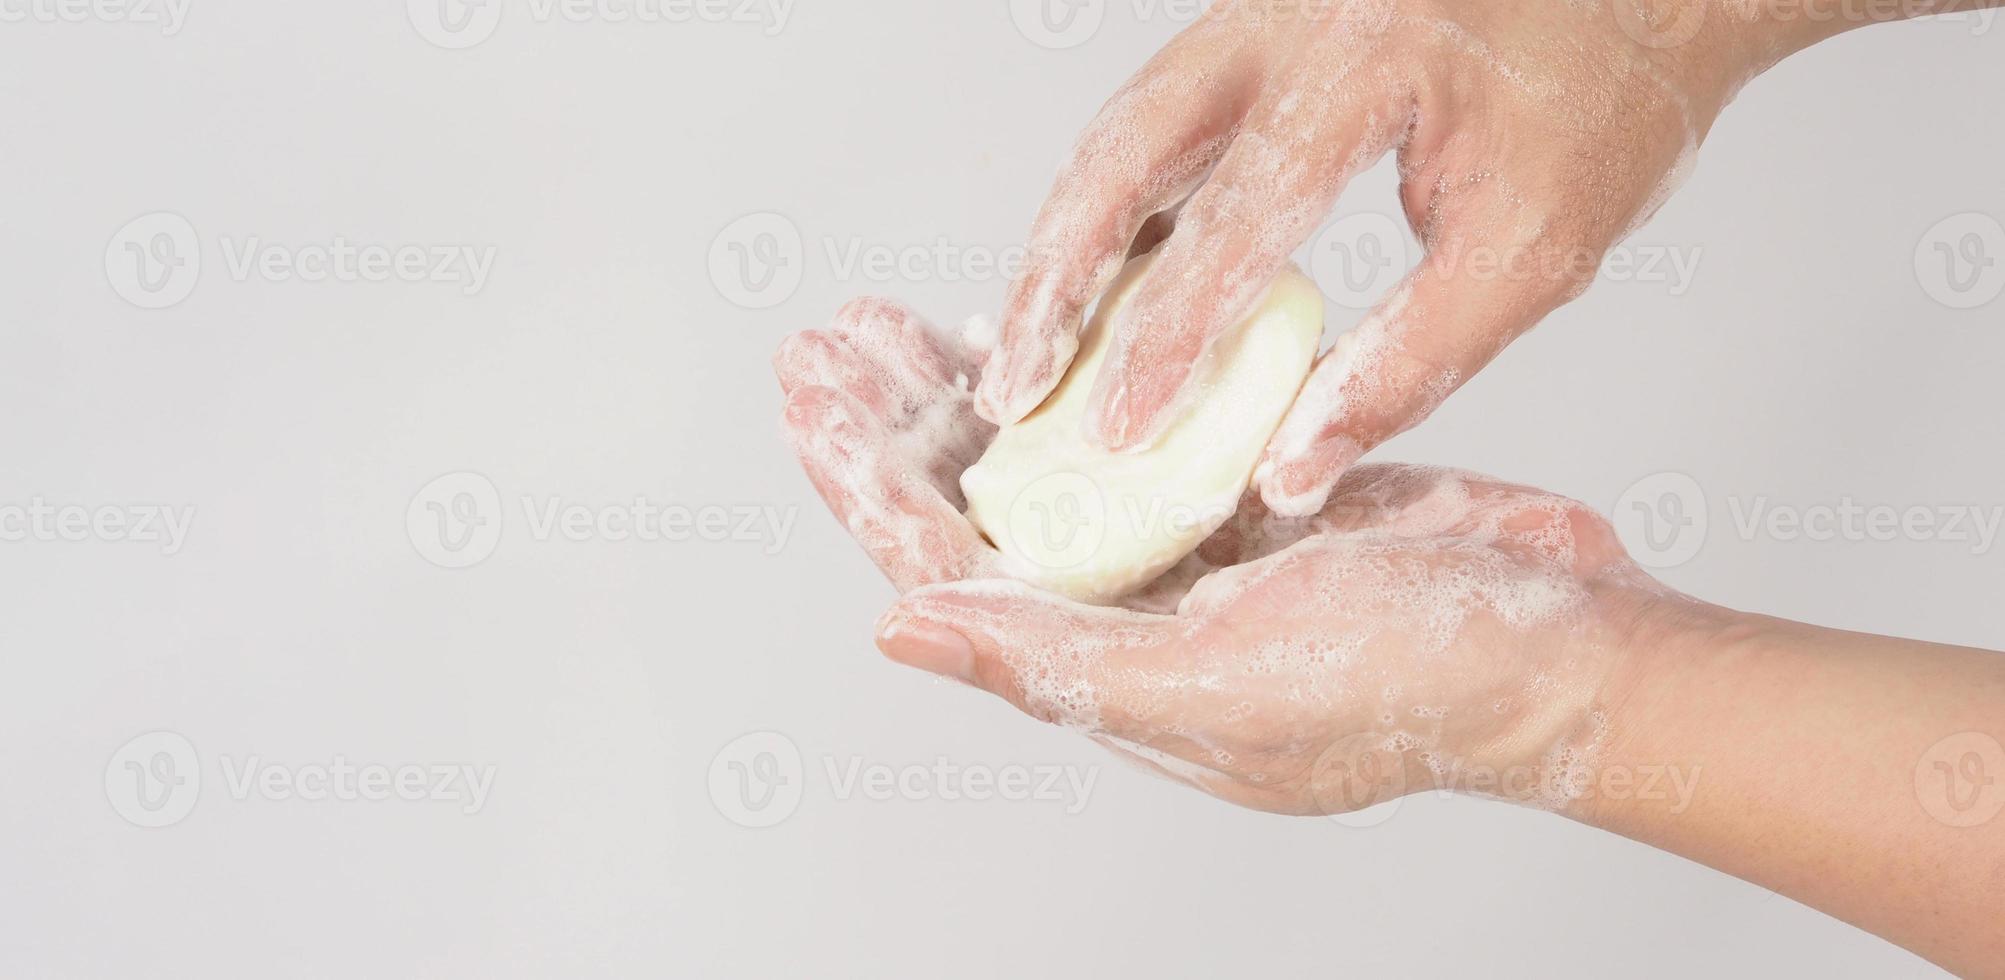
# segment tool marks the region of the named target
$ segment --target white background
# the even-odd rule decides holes
[[[489,37],[460,51],[433,44],[402,4],[195,2],[179,32],[122,20],[0,23],[5,228],[0,243],[0,504],[195,508],[185,545],[55,538],[0,542],[0,800],[0,973],[17,978],[662,976],[1931,975],[1912,955],[1756,887],[1552,816],[1464,799],[1410,798],[1367,828],[1242,812],[1125,768],[1086,742],[879,658],[869,632],[891,591],[825,513],[779,440],[770,350],[861,292],[893,293],[946,321],[1000,306],[1002,282],[842,278],[827,249],[1017,243],[1074,134],[1111,90],[1181,25],[1117,0],[1094,35],[1063,51],[1029,41],[1003,1],[800,0],[779,23],[544,21],[511,3]],[[1561,491],[1610,511],[1637,480],[1673,471],[1702,488],[1710,529],[1666,581],[1716,602],[1854,629],[2005,648],[2005,556],[1942,539],[1796,541],[1735,531],[1731,504],[2004,505],[2005,298],[1960,310],[1931,296],[1914,258],[1938,220],[1968,212],[2005,217],[2005,38],[1963,21],[1881,27],[1839,38],[1758,79],[1719,123],[1687,187],[1634,242],[1700,251],[1690,288],[1610,282],[1553,317],[1383,458],[1449,463]],[[519,503],[772,507],[796,516],[787,535],[755,541],[537,541]],[[487,283],[302,281],[232,275],[229,249],[333,243],[494,248]],[[492,765],[494,787],[476,813],[456,801],[302,799],[233,792],[228,773],[260,765]],[[1096,780],[1085,801],[837,798],[826,767],[934,765],[1063,767]],[[454,571],[430,562],[406,512],[433,478],[467,470],[494,486],[500,536],[486,561]],[[193,228],[203,264],[185,301],[148,311],[115,289],[122,227],[164,210]],[[797,285],[736,305],[712,274],[712,241],[739,217],[774,211],[801,235]],[[184,818],[158,829],[135,827],[121,745],[155,730],[184,737],[202,782]],[[778,732],[799,756],[797,809],[746,816],[730,764],[790,760],[725,747],[749,732]],[[1340,213],[1394,211],[1384,167],[1358,181]]]

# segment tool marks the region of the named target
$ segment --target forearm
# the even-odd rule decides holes
[[[2005,975],[2005,813],[2005,654],[1848,633],[1703,607],[1680,612],[1675,629],[1638,631],[1642,648],[1615,707],[1617,720],[1602,767],[1681,767],[1693,784],[1689,799],[1596,799],[1576,814],[1582,820],[1752,881],[1910,948],[1935,962],[1968,975]]]

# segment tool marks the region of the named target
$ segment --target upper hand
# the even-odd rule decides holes
[[[1114,94],[1080,139],[1032,228],[1029,264],[1007,298],[998,351],[976,396],[979,413],[1000,424],[1021,418],[1045,398],[1071,362],[1084,309],[1115,275],[1147,220],[1180,207],[1159,260],[1122,319],[1088,414],[1089,435],[1116,450],[1146,445],[1176,417],[1197,360],[1242,315],[1328,212],[1348,179],[1390,150],[1399,152],[1403,210],[1428,255],[1345,344],[1323,358],[1272,442],[1256,483],[1268,505],[1291,516],[1315,513],[1344,469],[1369,449],[1414,424],[1542,316],[1586,288],[1605,253],[1668,197],[1728,95],[1765,56],[1701,0],[1678,0],[1678,17],[1663,25],[1643,19],[1633,0],[1581,3],[1541,0],[1349,0],[1325,4],[1221,0]]]

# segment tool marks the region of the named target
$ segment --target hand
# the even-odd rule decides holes
[[[1565,498],[1438,468],[1373,465],[1347,475],[1310,535],[1278,552],[1205,576],[1169,616],[1081,605],[1010,582],[955,583],[922,588],[906,596],[880,623],[880,645],[891,658],[980,686],[1039,718],[1075,727],[1213,795],[1247,807],[1288,814],[1337,813],[1423,788],[1459,789],[1560,810],[1588,790],[1625,655],[1624,624],[1660,594],[1625,558],[1606,522]]]
[[[1660,591],[1627,560],[1605,521],[1565,498],[1447,470],[1401,466],[1365,466],[1349,474],[1327,507],[1306,521],[1276,518],[1253,500],[1184,565],[1121,610],[1086,606],[996,578],[994,553],[959,513],[954,481],[992,432],[969,407],[969,365],[908,310],[882,300],[848,306],[829,330],[799,334],[785,342],[775,363],[787,393],[786,430],[811,478],[840,518],[907,596],[881,622],[880,642],[889,657],[996,692],[1035,717],[1069,725],[1227,800],[1285,813],[1340,812],[1425,785],[1464,788],[1559,809],[1579,794],[1605,726],[1604,711],[1624,659],[1618,637],[1635,610],[1658,601]]]
[[[1343,470],[1374,446],[1416,423],[1516,337],[1588,286],[1606,250],[1649,217],[1689,167],[1695,148],[1734,89],[1793,42],[1693,0],[1673,0],[1674,18],[1647,20],[1631,0],[1583,3],[1553,0],[1348,0],[1324,4],[1221,0],[1118,91],[1086,130],[1034,223],[1030,262],[1007,299],[998,349],[976,398],[982,416],[1004,423],[1023,417],[1051,391],[1074,355],[1082,311],[1115,275],[1146,220],[1181,207],[1160,259],[1116,329],[1116,345],[1093,393],[1088,435],[1117,450],[1149,444],[1179,412],[1194,366],[1218,335],[1241,316],[1327,213],[1348,179],[1393,148],[1399,152],[1403,207],[1428,256],[1344,344],[1323,358],[1270,446],[1256,485],[1273,510],[1294,516],[1316,513]]]
[[[1625,559],[1607,523],[1565,498],[1447,470],[1375,464],[1349,471],[1319,515],[1291,521],[1249,502],[1188,561],[1122,610],[1084,606],[994,578],[994,554],[960,515],[955,479],[993,432],[971,409],[972,357],[895,304],[865,300],[847,307],[830,329],[791,337],[775,360],[787,395],[787,431],[816,486],[905,596],[881,621],[879,643],[891,658],[996,692],[1032,715],[1072,726],[1160,771],[1235,803],[1280,813],[1338,813],[1426,787],[1465,791],[1546,807],[1758,883],[1894,940],[1966,975],[1989,975],[2005,958],[1995,921],[2005,849],[2005,792],[1982,780],[2005,763],[1997,720],[2005,715],[2005,656],[1818,629],[1712,607],[1663,590]]]

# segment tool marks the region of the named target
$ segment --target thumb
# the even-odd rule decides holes
[[[1098,732],[1113,716],[1128,717],[1118,706],[1136,671],[1147,671],[1171,649],[1172,618],[1085,605],[1013,581],[995,580],[928,586],[907,593],[877,624],[877,644],[889,659],[988,690],[1039,720]]]
[[[1266,506],[1284,517],[1304,517],[1320,512],[1342,474],[1364,454],[1419,423],[1506,346],[1554,308],[1581,291],[1599,262],[1586,259],[1586,279],[1550,261],[1554,251],[1477,246],[1433,251],[1357,328],[1341,337],[1319,361],[1269,445],[1254,480]]]

